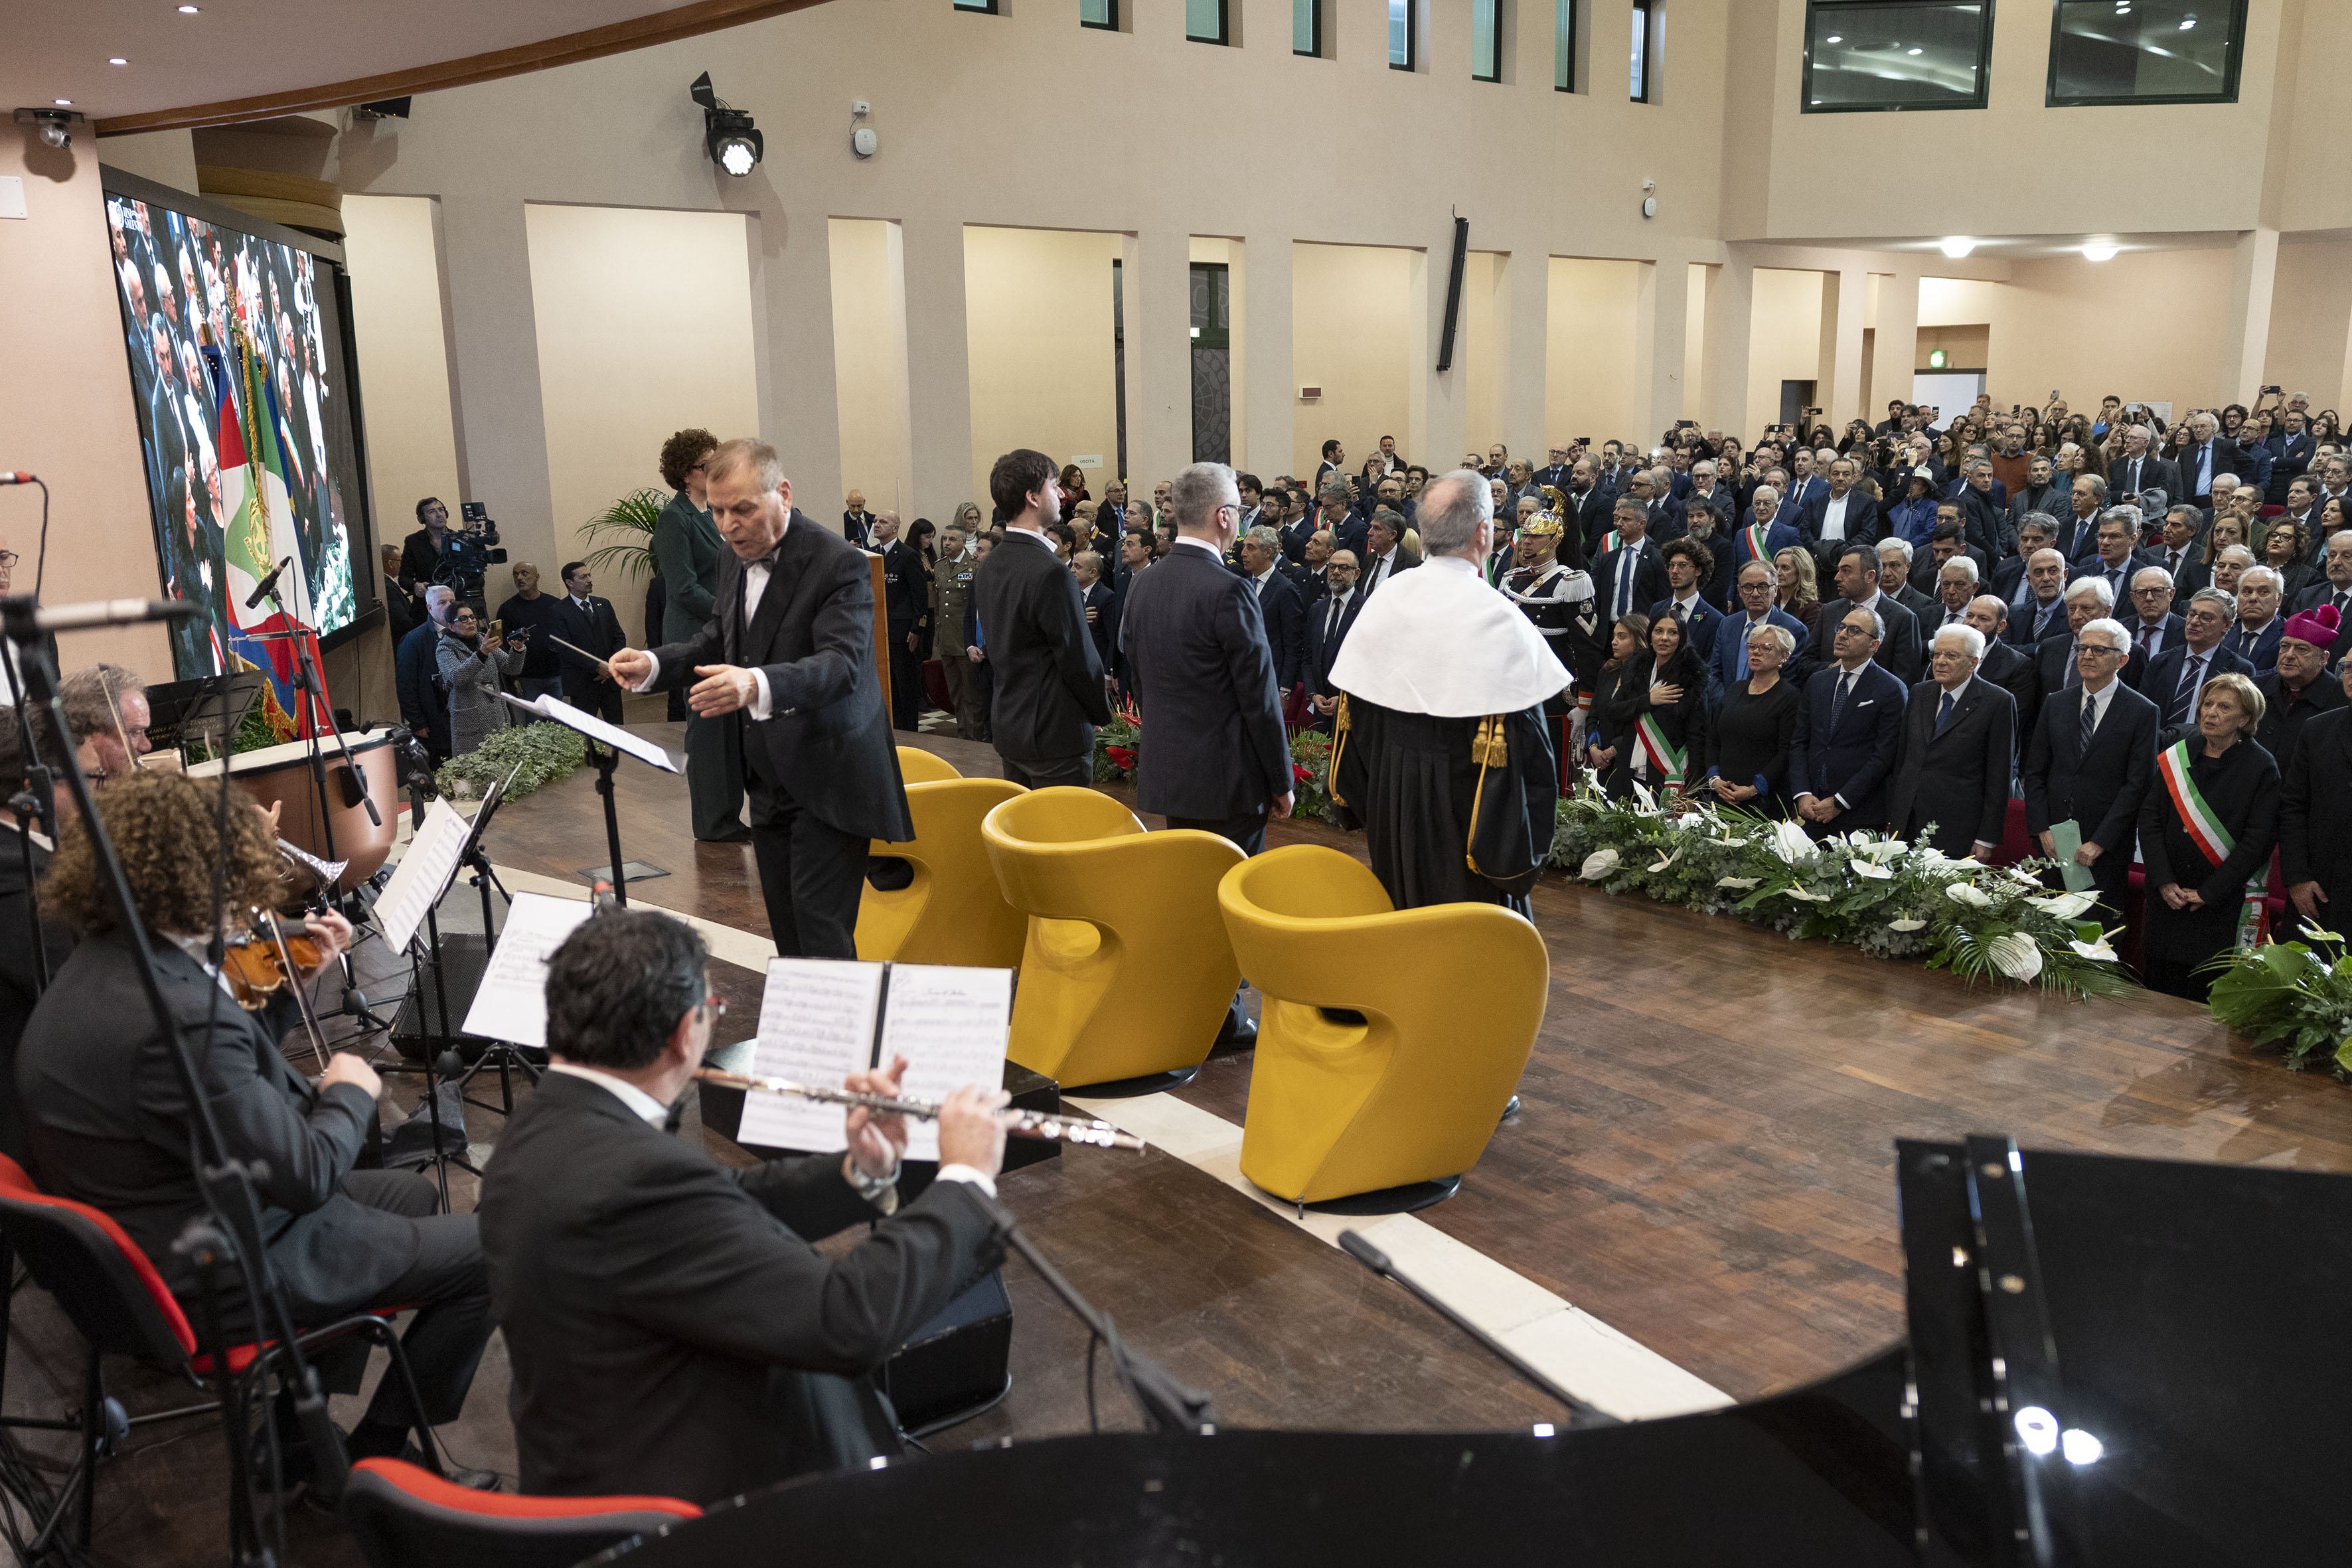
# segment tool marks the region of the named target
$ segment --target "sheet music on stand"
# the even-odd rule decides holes
[[[375,910],[386,942],[394,952],[405,952],[426,916],[446,890],[470,833],[469,824],[454,811],[446,799],[435,800],[378,900]]]
[[[551,956],[574,930],[593,917],[594,907],[590,901],[526,892],[514,895],[509,905],[506,921],[461,1028],[467,1035],[540,1049],[546,1047],[545,985]]]
[[[535,717],[564,724],[604,744],[667,772],[683,774],[685,769],[662,748],[649,741],[637,737],[590,712],[565,702],[551,694],[544,694],[529,702],[501,692],[500,700]]]
[[[751,1072],[815,1087],[840,1089],[850,1072],[880,1065],[897,1054],[908,1059],[900,1091],[905,1098],[938,1100],[968,1083],[992,1089],[1001,1084],[1009,1030],[1012,978],[1010,970],[777,958],[769,963]],[[739,1139],[747,1143],[828,1153],[846,1147],[845,1108],[754,1091],[746,1097]],[[909,1121],[906,1159],[929,1162],[939,1159],[937,1121]]]

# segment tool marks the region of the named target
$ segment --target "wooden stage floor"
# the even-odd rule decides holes
[[[2250,1052],[2199,1008],[2153,994],[2086,1005],[1965,984],[1952,976],[1589,889],[1548,873],[1532,900],[1552,961],[1550,1006],[1520,1091],[1524,1102],[1454,1196],[1420,1217],[1739,1399],[1835,1371],[1903,1332],[1892,1158],[1894,1140],[2007,1132],[2031,1147],[2352,1170],[2352,1090]],[[1156,1158],[1139,1169],[1079,1151],[1046,1183],[1014,1176],[1006,1195],[1041,1234],[1064,1233],[1085,1263],[1070,1268],[1122,1321],[1198,1294],[1201,1274],[1325,1257],[1298,1278],[1298,1300],[1194,1302],[1171,1333],[1215,1351],[1198,1361],[1129,1325],[1140,1346],[1213,1389],[1238,1379],[1263,1385],[1276,1424],[1400,1426],[1468,1415],[1454,1398],[1431,1408],[1333,1398],[1317,1366],[1286,1360],[1307,1342],[1350,1360],[1399,1325],[1348,1279],[1355,1266],[1186,1163]],[[631,763],[618,773],[624,853],[672,872],[630,887],[631,899],[767,935],[749,847],[698,845],[689,837],[683,780]],[[497,863],[562,879],[606,859],[593,774],[585,771],[502,812],[489,837]],[[1176,1097],[1239,1125],[1246,1106],[1250,1056],[1217,1057]],[[973,776],[1002,774],[993,749],[948,737],[900,734]],[[1274,825],[1268,842],[1316,841],[1361,856],[1361,837],[1308,822]],[[1476,1405],[1505,1419],[1507,1380],[1471,1365]],[[1178,1276],[1157,1277],[1134,1248],[1144,1237]],[[682,725],[632,726],[679,751]],[[1197,1229],[1200,1247],[1166,1247],[1165,1226]],[[748,1035],[755,1009],[738,1005],[729,1019]],[[1187,1258],[1215,1267],[1184,1279]]]

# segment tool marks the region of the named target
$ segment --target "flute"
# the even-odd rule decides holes
[[[920,1120],[937,1120],[942,1109],[940,1101],[912,1100],[803,1085],[775,1078],[747,1076],[704,1067],[692,1075],[698,1080],[734,1089],[785,1095],[814,1102],[865,1108],[877,1114],[901,1115]],[[1008,1105],[998,1111],[1009,1135],[1049,1142],[1059,1142],[1142,1152],[1149,1147],[1143,1139],[1096,1118],[1030,1111]]]

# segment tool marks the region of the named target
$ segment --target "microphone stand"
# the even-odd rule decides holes
[[[302,729],[309,746],[309,762],[320,808],[320,825],[326,851],[323,858],[331,862],[336,859],[334,832],[316,714],[327,705],[326,689],[310,653],[315,632],[303,622],[288,613],[275,581],[268,584],[267,593],[280,619],[288,624],[296,658],[295,683],[302,694]],[[329,710],[328,720],[342,765],[340,791],[345,809],[357,805],[365,808],[372,826],[381,826],[383,819],[357,767],[341,728]]]
[[[302,1352],[294,1320],[262,1240],[256,1170],[230,1155],[194,1057],[163,990],[156,960],[119,853],[97,810],[89,784],[71,752],[62,769],[133,960],[147,1006],[163,1040],[188,1111],[192,1165],[208,1213],[193,1217],[175,1245],[197,1265],[205,1301],[205,1332],[215,1376],[235,1386],[228,1364],[229,1340],[213,1300],[220,1263],[233,1263],[242,1277],[259,1340],[274,1340],[286,1360],[285,1377],[296,1389],[295,1408],[318,1468],[312,1485],[327,1501],[341,1497],[349,1465],[315,1370]],[[29,695],[47,707],[57,734],[70,734],[58,689],[58,676],[37,623],[37,602],[29,595],[0,598],[0,626],[16,647]],[[261,1542],[250,1514],[245,1432],[235,1420],[224,1423],[234,1495],[247,1498],[247,1508],[231,1507],[232,1560],[238,1564],[274,1565],[278,1558]]]

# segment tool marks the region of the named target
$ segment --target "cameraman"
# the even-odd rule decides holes
[[[407,537],[403,547],[399,575],[404,587],[413,593],[420,586],[440,579],[441,570],[453,542],[447,531],[448,510],[438,498],[427,497],[416,502],[415,516],[422,526]]]

